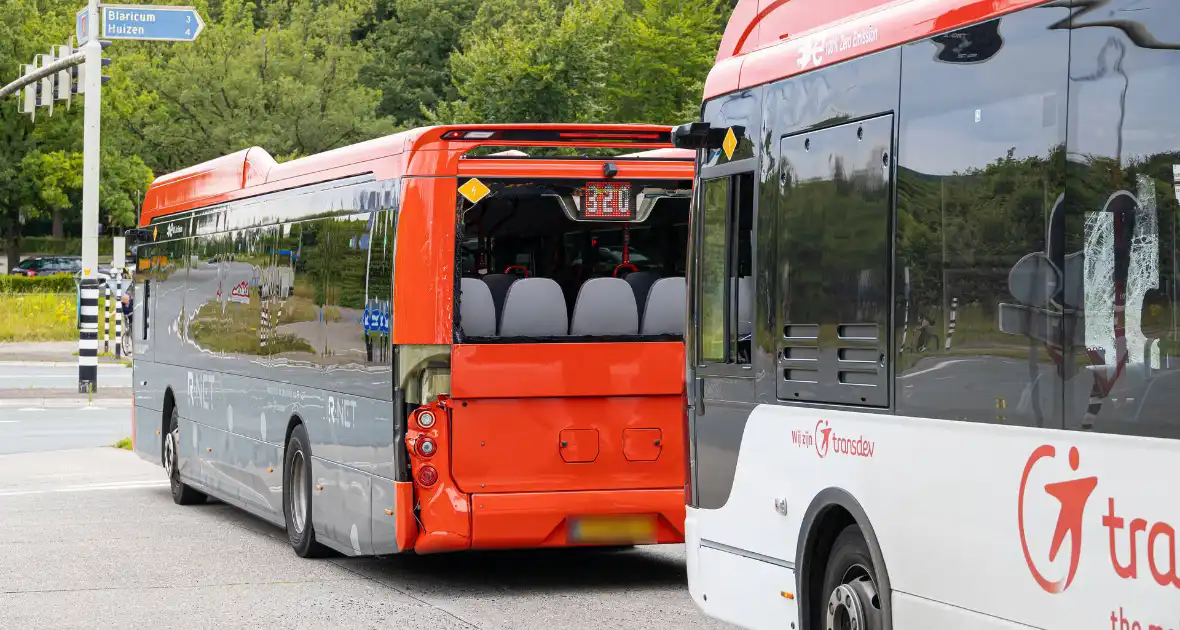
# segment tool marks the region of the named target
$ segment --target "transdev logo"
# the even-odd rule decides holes
[[[1082,550],[1086,507],[1099,482],[1097,476],[1075,477],[1081,465],[1079,449],[1070,447],[1067,459],[1070,473],[1063,471],[1061,463],[1057,463],[1058,476],[1066,479],[1042,485],[1045,495],[1051,496],[1060,507],[1047,554],[1047,562],[1054,562],[1063,550],[1066,537],[1070,539],[1068,564],[1064,577],[1053,581],[1047,578],[1041,568],[1045,558],[1034,558],[1030,551],[1025,516],[1026,507],[1031,501],[1046,500],[1035,488],[1029,491],[1029,480],[1034,468],[1041,465],[1050,467],[1058,452],[1052,445],[1042,445],[1033,451],[1026,463],[1019,485],[1018,508],[1018,526],[1022,549],[1032,577],[1042,589],[1051,594],[1061,593],[1071,586],[1078,569]],[[1107,499],[1107,512],[1101,516],[1101,526],[1107,530],[1109,560],[1115,576],[1127,580],[1150,579],[1161,587],[1180,589],[1180,572],[1176,528],[1167,522],[1129,516],[1116,512],[1116,497],[1110,495]],[[1148,624],[1147,628],[1160,627]]]
[[[820,458],[824,458],[828,454],[830,447],[830,440],[832,430],[827,420],[821,420],[817,422],[814,433],[815,439],[815,449],[817,454]]]
[[[873,457],[876,442],[866,439],[862,436],[855,438],[849,438],[839,435],[826,419],[821,419],[816,424],[813,432],[809,433],[805,431],[793,430],[791,434],[792,443],[800,448],[812,449],[820,459],[825,458],[830,454],[869,458]]]
[[[1082,546],[1082,527],[1085,508],[1089,498],[1097,486],[1097,477],[1091,476],[1050,483],[1043,486],[1044,493],[1054,498],[1060,505],[1060,511],[1049,549],[1048,559],[1050,563],[1056,560],[1063,546],[1066,536],[1070,536],[1069,560],[1066,576],[1053,582],[1047,579],[1030,552],[1026,533],[1025,519],[1026,492],[1030,474],[1035,466],[1044,459],[1050,459],[1056,457],[1056,449],[1050,445],[1043,445],[1035,450],[1027,461],[1020,481],[1018,501],[1018,523],[1020,539],[1025,559],[1032,576],[1039,586],[1047,592],[1055,594],[1063,592],[1072,583],[1079,565]],[[1080,455],[1077,447],[1071,447],[1068,457],[1070,470],[1077,472],[1080,464]],[[1043,498],[1039,494],[1032,498]]]

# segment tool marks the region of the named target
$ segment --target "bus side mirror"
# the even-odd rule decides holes
[[[124,235],[128,243],[152,242],[152,232],[148,230],[136,228],[125,230]]]
[[[677,148],[696,150],[707,149],[717,149],[722,148],[726,134],[729,128],[723,128],[713,129],[710,123],[697,121],[680,125],[672,129],[672,145]],[[735,132],[743,130],[735,128]]]

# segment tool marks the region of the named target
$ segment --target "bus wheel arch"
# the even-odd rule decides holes
[[[826,627],[824,617],[827,602],[819,599],[825,598],[824,583],[828,560],[842,532],[851,527],[857,527],[871,559],[880,604],[881,630],[892,630],[891,588],[887,567],[875,532],[865,510],[851,494],[839,488],[828,488],[815,495],[802,520],[797,547],[797,587],[800,605],[800,617],[803,628],[822,630]]]
[[[284,436],[283,444],[284,457],[286,452],[286,451],[289,446],[292,434],[296,427],[303,424],[301,417],[297,414],[291,416],[288,422]]]

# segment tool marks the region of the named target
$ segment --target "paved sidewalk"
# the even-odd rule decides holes
[[[132,392],[130,388],[104,388],[92,396],[78,394],[75,390],[39,388],[41,389],[0,389],[0,407],[25,407],[30,406],[53,407],[63,406],[70,407],[88,404],[106,406],[127,406],[131,404]]]
[[[77,364],[78,358],[76,354],[78,347],[77,341],[67,341],[63,342],[0,342],[0,362],[30,362],[60,364]],[[99,363],[119,363],[114,357],[105,357],[99,356]],[[102,349],[102,340],[98,348]]]

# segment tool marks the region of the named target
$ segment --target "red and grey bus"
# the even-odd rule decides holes
[[[138,230],[134,344],[136,453],[165,467],[176,503],[192,504],[213,496],[285,528],[296,552],[304,557],[329,548],[348,555],[581,545],[609,546],[683,541],[685,459],[683,339],[686,253],[693,153],[672,148],[669,127],[641,125],[475,125],[418,129],[281,164],[256,147],[158,178],[148,190]]]

